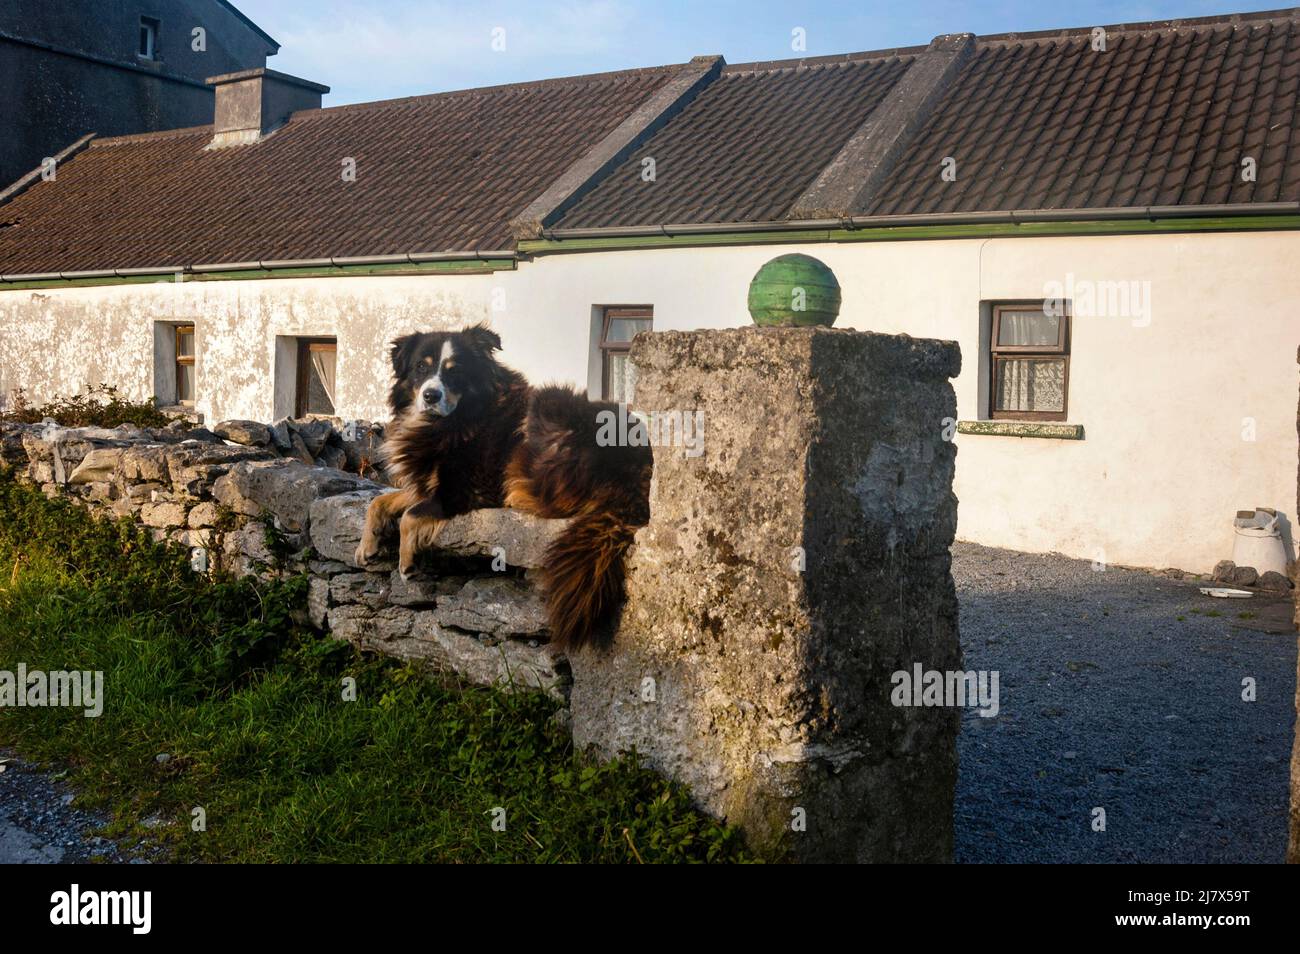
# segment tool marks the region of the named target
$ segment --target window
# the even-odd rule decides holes
[[[159,33],[160,21],[154,18],[146,17],[141,17],[140,22],[138,55],[142,58],[152,60],[157,59],[157,40]]]
[[[195,325],[179,325],[174,328],[175,392],[176,403],[189,406],[193,406],[195,393]]]
[[[297,382],[295,406],[295,416],[300,417],[311,415],[333,416],[335,412],[335,393],[337,346],[336,339],[316,338],[298,338],[297,371]]]
[[[160,320],[153,323],[153,386],[155,400],[160,407],[193,406],[196,400],[197,382],[196,370],[197,341],[194,322],[182,320]]]
[[[1066,420],[1069,370],[1070,321],[1068,303],[1060,303],[1062,307],[1045,310],[1041,301],[1033,304],[1001,304],[993,307],[990,343],[990,417],[994,419],[1049,420]]]
[[[632,339],[638,333],[652,328],[653,309],[647,306],[631,307],[620,306],[604,308],[599,345],[602,364],[602,396],[604,400],[630,403],[634,398],[636,375],[635,368],[628,359]]]

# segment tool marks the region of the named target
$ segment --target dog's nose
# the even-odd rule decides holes
[[[438,403],[441,397],[441,390],[434,388],[427,388],[422,393],[422,397],[423,401],[426,406],[431,406]]]

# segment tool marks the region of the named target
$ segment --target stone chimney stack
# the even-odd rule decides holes
[[[215,148],[254,143],[284,124],[295,110],[321,108],[321,96],[329,91],[329,87],[262,67],[211,77],[205,81],[215,89],[214,136],[209,148]]]

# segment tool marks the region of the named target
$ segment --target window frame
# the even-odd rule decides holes
[[[988,416],[990,420],[1063,421],[1068,420],[1069,400],[1070,354],[1072,316],[1070,302],[1061,301],[1062,313],[1059,317],[1057,345],[1034,345],[998,346],[999,332],[1003,312],[1019,312],[1029,310],[1043,311],[1043,300],[997,302],[993,306],[988,350],[989,364]],[[1013,360],[1033,357],[1058,358],[1063,359],[1062,409],[1058,411],[999,410],[997,406],[998,372],[999,360]]]
[[[197,373],[196,369],[197,341],[194,324],[179,324],[173,326],[174,336],[173,341],[174,383],[175,401],[177,406],[193,407],[197,396]],[[188,400],[181,398],[182,366],[187,366],[193,369],[193,382],[194,392]],[[186,334],[191,338],[191,354],[183,355],[181,345],[181,337]]]
[[[159,61],[159,43],[161,31],[161,22],[158,18],[141,15],[139,23],[138,41],[145,39],[146,33],[149,38],[149,52],[141,52],[138,42],[136,55],[140,59],[151,62]]]
[[[607,339],[613,320],[624,319],[649,320],[653,329],[653,305],[614,305],[602,307],[601,331],[598,346],[600,352],[602,369],[601,399],[607,401],[614,400],[610,396],[610,382],[611,356],[617,354],[625,354],[630,351],[632,341],[620,342],[612,342]]]
[[[337,376],[337,357],[338,351],[337,338],[321,337],[297,337],[296,380],[294,402],[294,417],[299,419],[309,417],[326,417],[337,416],[337,405],[333,414],[321,414],[317,412],[308,412],[307,407],[309,395],[311,356],[311,351],[327,351],[335,353],[335,364]]]

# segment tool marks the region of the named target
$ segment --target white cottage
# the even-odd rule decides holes
[[[583,381],[594,395],[627,396],[626,344],[635,331],[745,325],[747,284],[763,262],[788,251],[814,255],[833,269],[843,289],[842,326],[959,341],[963,357],[954,430],[961,537],[982,543],[1121,563],[1204,571],[1231,554],[1233,512],[1259,504],[1283,512],[1289,553],[1294,515],[1296,358],[1300,339],[1300,10],[1027,34],[942,36],[923,47],[733,66],[715,55],[687,64],[320,109],[321,86],[264,69],[217,77],[214,125],[156,134],[79,142],[57,158],[56,176],[34,173],[0,194],[0,391],[22,386],[39,399],[111,382],[132,396],[190,405],[210,421],[319,413],[382,419],[388,378],[386,343],[402,332],[488,320],[503,336],[505,360],[536,380]]]

